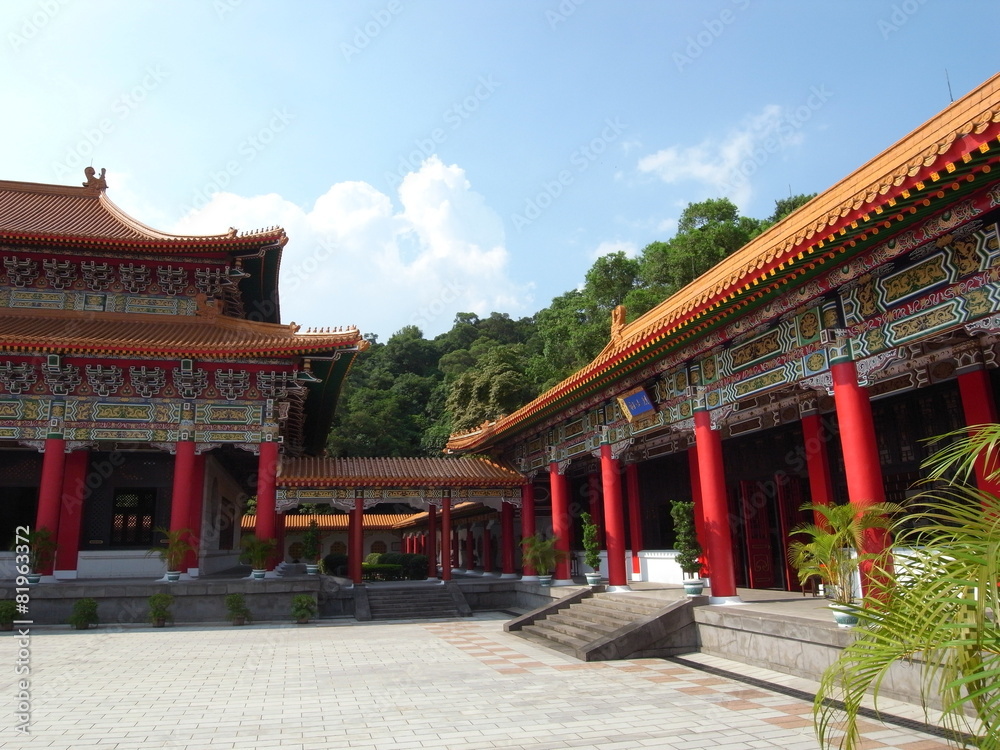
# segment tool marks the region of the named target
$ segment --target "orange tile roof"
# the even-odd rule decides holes
[[[617,333],[595,360],[513,413],[467,433],[451,435],[447,448],[454,451],[479,451],[504,435],[517,433],[520,425],[540,414],[566,408],[582,390],[614,374],[611,370],[658,342],[662,342],[683,326],[712,310],[726,315],[726,303],[799,260],[819,243],[831,242],[853,224],[868,222],[872,213],[882,213],[882,205],[889,205],[912,190],[924,190],[924,180],[933,180],[952,163],[965,161],[989,151],[1000,132],[1000,74],[995,76],[824,192]],[[873,218],[878,223],[886,222],[886,215]]]
[[[349,514],[345,513],[339,514],[303,514],[299,515],[285,514],[284,521],[286,532],[298,532],[307,529],[311,520],[315,519],[320,531],[347,531],[349,523]],[[410,518],[412,514],[378,514],[364,513],[363,518],[363,528],[371,530],[389,530],[394,528],[402,522]],[[242,516],[241,523],[241,528],[245,530],[253,530],[256,525],[256,517],[253,513]]]
[[[328,332],[297,333],[297,326],[257,322],[223,316],[174,316],[128,313],[83,313],[69,310],[9,309],[0,318],[0,349],[29,352],[43,350],[47,353],[116,355],[133,354],[178,357],[215,357],[282,356],[326,352],[340,348],[356,346],[363,351],[368,345],[356,327]]]
[[[524,483],[524,477],[512,467],[479,457],[470,456],[459,458],[416,457],[338,458],[301,457],[283,460],[277,484],[284,487],[299,486],[322,487],[343,486],[418,487],[471,487],[518,486]]]
[[[451,509],[451,517],[453,521],[461,521],[469,523],[495,518],[499,512],[478,502],[465,502],[454,505]],[[401,519],[395,524],[394,529],[418,528],[427,525],[429,514],[426,510]],[[440,509],[437,516],[440,517]]]
[[[239,234],[234,230],[224,234],[201,236],[183,236],[168,234],[151,228],[128,216],[106,196],[104,189],[8,181],[0,181],[0,241],[18,241],[70,239],[77,243],[87,240],[119,241],[128,244],[141,244],[145,250],[165,246],[174,249],[182,243],[189,250],[193,246],[208,249],[223,249],[241,245],[260,245],[263,241],[284,245],[287,240],[284,230],[275,227]]]

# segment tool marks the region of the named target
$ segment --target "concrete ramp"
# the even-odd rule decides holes
[[[505,624],[506,630],[584,661],[598,661],[634,658],[675,656],[696,651],[699,646],[692,599],[686,597],[672,600],[644,596],[636,593],[596,593],[584,591],[528,613]]]

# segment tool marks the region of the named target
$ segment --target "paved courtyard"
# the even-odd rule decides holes
[[[793,695],[809,683],[697,655],[686,665],[654,659],[585,664],[503,632],[501,614],[451,621],[408,623],[227,626],[72,630],[40,629],[30,634],[30,736],[15,733],[17,637],[4,633],[0,645],[4,718],[0,747],[78,750],[85,748],[217,748],[303,750],[331,748],[468,750],[502,748],[544,750],[559,748],[670,749],[816,748],[808,701]],[[865,722],[866,747],[923,750],[947,747],[941,740],[912,728]],[[757,680],[770,677],[784,683],[784,693],[764,689]],[[719,670],[742,671],[749,682],[722,677]]]

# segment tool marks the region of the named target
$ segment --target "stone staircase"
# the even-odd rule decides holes
[[[418,619],[451,618],[471,615],[471,610],[465,602],[459,587],[449,583],[422,584],[416,582],[398,585],[371,584],[355,588],[356,620]]]
[[[698,647],[691,600],[682,595],[675,599],[656,598],[634,593],[597,593],[589,596],[588,592],[567,602],[556,602],[507,623],[506,629],[539,644],[568,654],[585,661],[591,661],[675,655],[694,651]]]

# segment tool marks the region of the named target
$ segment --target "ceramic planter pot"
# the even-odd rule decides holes
[[[181,572],[179,571],[172,571],[168,570],[166,574],[167,580],[169,582],[175,582],[179,581],[180,576]]]
[[[253,580],[264,580],[266,573],[266,569],[253,569],[252,574]]]
[[[34,585],[39,583],[41,578],[41,574],[39,573],[31,572],[27,574],[28,585]]]
[[[601,575],[598,573],[587,573],[585,575],[588,585],[595,586],[600,584],[602,579]]]
[[[837,625],[842,628],[849,628],[858,624],[859,620],[858,616],[854,613],[853,609],[842,604],[832,603],[829,607]]]
[[[699,578],[697,579],[688,579],[683,581],[683,587],[686,595],[691,596],[695,596],[702,595],[704,588],[704,581]]]
[[[309,575],[317,575],[318,569],[318,564],[310,564],[306,563],[306,573]]]
[[[552,575],[538,575],[538,581],[539,585],[545,587],[551,586],[552,580]]]

